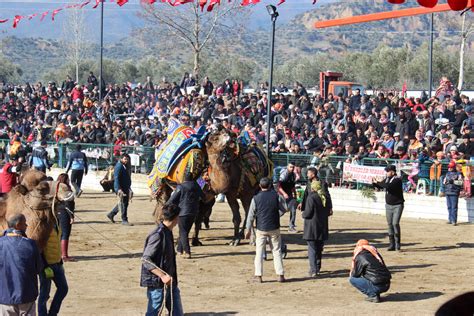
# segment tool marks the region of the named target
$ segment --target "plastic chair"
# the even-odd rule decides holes
[[[426,179],[419,179],[417,183],[416,192],[416,194],[421,194],[426,195],[427,193],[427,189],[429,185]]]

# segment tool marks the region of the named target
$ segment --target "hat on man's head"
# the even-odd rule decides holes
[[[442,134],[441,138],[443,139],[448,138],[449,138],[449,135],[447,134]]]
[[[400,135],[400,133],[398,132],[396,132],[392,135],[395,137],[399,137]]]
[[[427,137],[434,137],[434,135],[432,131],[430,130],[424,135]]]
[[[387,172],[391,171],[396,172],[396,168],[395,165],[389,165],[385,167],[385,171]]]
[[[448,165],[448,168],[455,168],[456,166],[456,162],[453,160],[452,159]]]

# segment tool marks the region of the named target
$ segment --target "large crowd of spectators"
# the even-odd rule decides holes
[[[264,82],[250,93],[244,93],[243,83],[236,80],[226,80],[222,83],[214,83],[206,76],[202,82],[197,82],[192,75],[186,73],[180,82],[169,82],[164,78],[155,84],[149,76],[143,84],[102,84],[102,102],[99,102],[99,81],[91,71],[86,84],[77,84],[69,76],[61,85],[54,82],[19,85],[0,83],[0,138],[9,139],[11,151],[15,143],[28,143],[45,140],[59,142],[110,144],[127,146],[158,146],[166,135],[167,121],[174,116],[184,124],[197,128],[203,125],[210,127],[219,124],[258,143],[264,143],[266,138],[266,127],[268,88]],[[313,154],[320,158],[331,155],[346,156],[351,160],[358,160],[366,157],[404,159],[435,158],[441,154],[445,160],[474,157],[474,109],[472,100],[455,90],[448,94],[430,98],[424,93],[418,98],[403,98],[397,93],[362,94],[357,90],[350,96],[328,94],[327,99],[317,93],[310,95],[302,84],[296,82],[290,89],[281,83],[275,87],[271,110],[271,150],[278,153]]]

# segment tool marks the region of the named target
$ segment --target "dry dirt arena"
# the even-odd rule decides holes
[[[211,229],[202,231],[201,235],[204,246],[192,248],[193,256],[191,260],[178,259],[178,270],[184,310],[187,315],[364,315],[368,314],[385,315],[432,315],[442,303],[459,294],[474,289],[474,225],[464,224],[454,227],[443,222],[402,218],[403,251],[399,253],[384,251],[387,245],[385,220],[384,216],[366,215],[349,212],[336,212],[330,220],[330,237],[323,255],[323,272],[319,279],[307,279],[308,265],[306,247],[301,233],[291,235],[284,231],[284,236],[290,252],[284,262],[288,282],[283,284],[277,283],[271,260],[264,263],[264,284],[255,284],[249,281],[253,274],[254,247],[249,246],[247,242],[238,247],[227,246],[232,232],[231,215],[228,204],[216,204],[211,220]],[[146,309],[146,290],[139,287],[140,271],[140,260],[145,238],[153,227],[151,213],[154,205],[144,196],[135,197],[129,208],[129,219],[136,226],[130,227],[109,223],[105,216],[117,200],[112,193],[86,192],[77,201],[77,221],[73,228],[70,252],[78,261],[64,264],[70,288],[68,295],[63,303],[61,315],[143,315]],[[364,297],[348,284],[348,276],[354,242],[361,238],[367,239],[380,248],[385,260],[393,274],[392,285],[388,293],[382,295],[384,303],[376,304],[365,302]],[[288,222],[288,214],[281,219],[284,227]],[[96,230],[112,240],[118,245],[104,239]],[[298,218],[298,227],[302,228],[302,220]]]

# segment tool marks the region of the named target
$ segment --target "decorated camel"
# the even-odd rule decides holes
[[[56,203],[73,199],[75,194],[64,184],[61,184],[55,181],[49,181],[44,173],[34,170],[28,170],[23,173],[20,180],[20,184],[16,186],[7,194],[6,198],[0,200],[0,228],[3,230],[7,228],[6,220],[11,214],[21,213],[25,215],[28,226],[26,233],[28,237],[36,241],[40,250],[43,250],[52,230],[56,215],[53,208]]]
[[[233,133],[225,129],[221,128],[209,133],[201,129],[195,133],[190,127],[168,128],[169,140],[160,148],[155,166],[149,177],[149,185],[157,201],[154,214],[158,222],[161,216],[161,208],[169,198],[175,185],[183,182],[185,173],[192,173],[195,179],[204,187],[203,173],[208,172],[210,190],[208,194],[215,195],[221,193],[225,195],[232,212],[232,221],[234,225],[234,234],[231,245],[238,245],[243,237],[244,225],[240,226],[242,222],[238,200],[240,199],[245,212],[245,223],[252,198],[258,189],[258,182],[261,177],[270,176],[273,168],[271,163],[261,148],[255,145],[246,145]],[[193,244],[199,244],[197,232],[193,240]],[[195,227],[200,227],[199,221]]]

